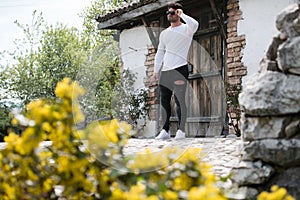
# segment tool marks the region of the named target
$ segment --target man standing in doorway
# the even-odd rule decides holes
[[[177,109],[176,110],[179,122],[179,128],[176,133],[175,139],[181,139],[185,138],[185,124],[187,116],[187,111],[185,97],[188,74],[187,59],[188,52],[192,41],[193,36],[198,27],[198,22],[194,19],[184,14],[182,5],[178,3],[169,3],[167,13],[166,11],[167,18],[171,25],[160,33],[158,49],[155,57],[154,70],[154,79],[159,81],[160,102],[161,108],[163,127],[156,139],[170,139],[170,134],[169,130],[170,126],[171,106],[171,98],[174,92],[175,101]],[[185,22],[184,24],[181,19]]]

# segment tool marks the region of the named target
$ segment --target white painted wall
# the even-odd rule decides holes
[[[245,35],[246,39],[246,46],[243,52],[243,57],[242,61],[247,69],[248,74],[242,79],[243,84],[247,79],[247,78],[255,73],[259,71],[259,64],[261,60],[265,54],[268,48],[271,43],[273,37],[279,33],[276,27],[275,21],[277,16],[284,8],[293,3],[299,2],[297,0],[240,0],[239,4],[243,19],[239,21],[237,29],[238,35]]]
[[[133,88],[138,89],[145,88],[143,80],[146,76],[146,71],[145,66],[146,56],[148,53],[148,46],[151,45],[151,41],[148,35],[146,28],[143,26],[138,26],[140,27],[135,27],[131,29],[123,30],[120,35],[120,41],[119,45],[120,45],[121,56],[124,68],[124,69],[128,69],[136,75],[136,81]],[[139,134],[140,136],[149,137],[155,136],[155,132],[156,122],[154,121],[149,121],[143,131]]]
[[[121,55],[123,63],[124,69],[128,69],[134,73],[138,73],[137,79],[135,85],[134,84],[135,89],[144,88],[143,78],[146,76],[145,70],[145,66],[144,65],[146,60],[146,56],[148,52],[148,46],[151,45],[151,41],[148,35],[146,28],[143,26],[138,26],[140,27],[135,27],[131,29],[127,29],[122,31],[120,35],[120,45]]]

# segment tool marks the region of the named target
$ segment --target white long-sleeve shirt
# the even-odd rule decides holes
[[[196,31],[198,27],[198,22],[194,19],[190,17],[183,13],[179,16],[186,22],[186,24],[182,23],[181,25],[174,27],[169,27],[161,32],[159,39],[159,43],[157,51],[155,58],[154,67],[154,73],[158,73],[160,70],[165,71],[171,70],[187,64],[187,57],[188,53],[193,37],[193,35]]]

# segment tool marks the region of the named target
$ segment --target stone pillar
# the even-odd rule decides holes
[[[255,199],[257,194],[264,190],[269,190],[272,185],[276,185],[286,188],[288,192],[296,199],[300,199],[300,92],[300,13],[299,4],[293,4],[281,12],[277,17],[276,22],[276,26],[280,33],[274,37],[272,42],[265,56],[262,60],[260,66],[260,71],[256,74],[250,77],[239,97],[240,106],[243,111],[241,123],[242,137],[245,143],[242,160],[238,167],[234,168],[232,180],[236,184],[241,188],[246,189],[244,193],[246,199]]]

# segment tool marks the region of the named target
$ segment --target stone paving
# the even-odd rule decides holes
[[[196,147],[201,148],[204,155],[202,159],[204,162],[209,163],[212,167],[212,172],[218,176],[225,177],[229,175],[231,170],[234,166],[237,166],[240,161],[242,149],[243,149],[243,143],[242,139],[235,137],[230,137],[228,138],[187,138],[180,140],[176,140],[172,138],[168,140],[142,139],[137,139],[133,138],[129,140],[124,150],[124,154],[134,154],[138,152],[142,151],[147,148],[151,149],[151,151],[156,152],[160,151],[168,147],[174,147],[176,146],[182,149],[190,147]]]
[[[234,166],[237,166],[240,161],[242,149],[243,149],[243,142],[240,138],[234,137],[230,137],[228,138],[187,138],[180,140],[176,140],[173,138],[166,140],[145,139],[141,139],[131,138],[128,142],[124,149],[124,153],[128,155],[137,153],[142,151],[149,147],[152,151],[157,153],[165,148],[173,147],[177,147],[184,150],[189,147],[193,147],[202,148],[203,158],[202,156],[202,161],[206,162],[212,166],[212,172],[218,176],[225,177],[229,175],[231,170]],[[4,149],[6,145],[4,143],[0,143],[0,149]]]

